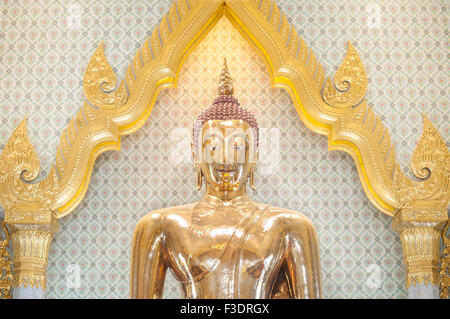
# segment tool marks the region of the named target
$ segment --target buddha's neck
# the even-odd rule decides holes
[[[210,198],[212,198],[211,197],[224,202],[233,201],[233,202],[240,201],[248,201],[249,199],[246,193],[246,186],[245,184],[240,188],[236,190],[226,191],[221,191],[217,190],[212,187],[209,186],[211,185],[206,184],[206,188],[205,199]]]

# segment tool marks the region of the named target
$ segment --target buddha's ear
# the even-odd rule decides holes
[[[189,143],[191,144],[191,149],[192,159],[195,167],[198,168],[199,168],[199,163],[197,154],[195,150],[195,148],[193,142]]]
[[[258,161],[259,155],[258,147],[255,147],[255,148],[252,155],[251,156],[251,161],[252,165],[256,165],[257,161]]]
[[[195,166],[196,163],[196,157],[194,148],[194,144],[192,142],[190,143],[191,147],[191,151],[192,159]]]
[[[254,164],[251,164],[251,166],[249,176],[249,183],[252,190],[256,190],[256,188],[254,182],[254,177],[256,166],[255,162]]]
[[[198,160],[196,151],[195,150],[194,144],[191,142],[191,151],[195,169],[196,169],[197,179],[197,189],[195,190],[199,191],[201,189],[202,185],[202,179],[203,175],[201,170],[201,166]]]

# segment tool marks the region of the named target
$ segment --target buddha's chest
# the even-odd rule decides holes
[[[188,227],[173,227],[166,234],[166,253],[172,268],[179,280],[190,280],[199,281],[207,276],[218,279],[223,278],[233,281],[237,276],[256,279],[276,269],[282,261],[284,249],[284,241],[281,233],[268,232],[263,229],[263,223],[258,219],[249,219],[247,223],[230,218],[228,221],[222,220],[220,224],[216,222],[202,220],[202,222],[181,223]]]

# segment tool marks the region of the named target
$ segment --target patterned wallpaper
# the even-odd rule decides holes
[[[364,194],[352,159],[340,151],[327,152],[327,138],[311,133],[300,120],[289,96],[284,90],[270,88],[270,78],[262,60],[226,19],[222,19],[185,61],[181,69],[177,87],[161,92],[146,124],[135,134],[122,138],[122,151],[103,154],[96,162],[90,186],[83,202],[71,215],[60,220],[60,230],[51,247],[48,270],[48,298],[127,298],[131,240],[134,227],[139,219],[153,209],[195,201],[202,195],[196,192],[194,171],[190,162],[174,163],[171,156],[179,143],[172,134],[175,128],[190,130],[195,116],[212,102],[223,57],[227,57],[235,85],[235,96],[254,113],[262,127],[279,131],[279,167],[272,173],[256,172],[256,192],[250,193],[254,200],[301,211],[312,220],[319,233],[324,298],[402,298],[406,297],[401,248],[397,235],[391,228],[391,219],[376,210]],[[60,134],[83,101],[82,80],[87,64],[100,41],[104,40],[107,58],[121,77],[136,51],[170,6],[171,1],[20,1],[5,1],[0,2],[0,141],[1,149],[20,120],[27,114],[29,136],[39,155],[44,176],[53,162]],[[284,0],[278,2],[282,10],[311,47],[330,76],[336,70],[346,51],[346,41],[351,40],[360,54],[368,73],[369,83],[368,100],[390,130],[399,163],[407,173],[410,158],[422,130],[420,113],[426,113],[447,142],[449,138],[448,77],[448,1],[380,1],[308,1]],[[169,273],[163,297],[176,298],[181,296],[177,283]],[[72,289],[68,282],[77,272],[79,268],[80,286]]]

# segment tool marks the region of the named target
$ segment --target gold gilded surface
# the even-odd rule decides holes
[[[394,182],[396,195],[403,207],[409,207],[424,203],[432,204],[436,211],[440,209],[446,213],[446,208],[449,202],[450,190],[450,153],[444,141],[436,129],[429,120],[426,115],[423,115],[423,129],[422,136],[411,158],[411,170],[417,178],[426,179],[422,181],[414,181],[406,177],[397,165],[394,176]]]
[[[202,199],[194,203],[157,210],[149,213],[140,220],[134,232],[131,261],[130,294],[131,298],[161,298],[166,273],[169,268],[181,285],[186,298],[269,298],[284,295],[294,298],[321,298],[320,269],[317,237],[314,227],[307,217],[297,212],[254,202],[246,195],[246,185],[256,163],[257,152],[252,129],[244,120],[208,120],[202,125],[200,138],[202,143],[194,141],[192,145],[199,144],[198,149],[193,149],[194,162],[206,182],[206,193]],[[225,81],[228,88],[232,87],[226,63],[219,82],[218,95],[231,95],[232,90],[223,91]],[[230,109],[230,102],[225,102],[219,107]],[[210,117],[220,117],[224,115],[219,112]],[[274,286],[277,280],[286,283]],[[239,116],[241,110],[237,108],[235,116]],[[214,105],[221,102],[216,99]],[[274,287],[281,287],[275,292]]]
[[[425,283],[425,285],[429,284],[438,285],[439,244],[441,232],[433,227],[411,227],[404,230],[400,234],[400,239],[402,243],[403,254],[407,272],[406,287],[413,285]]]
[[[226,59],[224,61],[224,68],[221,73],[220,76],[218,87],[218,94],[221,95],[226,95],[233,94],[233,87],[231,77],[228,70]]]
[[[20,224],[10,224],[12,247],[13,245],[14,287],[36,287],[46,290],[46,267],[48,263],[48,256],[50,247],[54,233],[58,230],[58,225],[55,220],[52,224],[46,225]]]
[[[87,68],[83,84],[87,100],[62,133],[54,165],[46,179],[35,182],[39,172],[39,161],[26,135],[25,121],[16,129],[0,156],[0,202],[5,211],[6,224],[21,223],[52,225],[54,217],[61,218],[74,210],[86,194],[95,160],[102,152],[120,149],[120,137],[135,132],[148,118],[159,91],[166,87],[175,86],[178,72],[186,56],[224,14],[263,57],[267,65],[274,86],[287,89],[302,120],[311,130],[328,137],[329,149],[345,151],[354,158],[363,188],[374,206],[387,215],[440,223],[448,219],[444,212],[449,202],[448,186],[450,166],[448,152],[439,134],[424,117],[425,142],[420,141],[421,148],[413,156],[413,172],[418,178],[428,177],[421,181],[414,181],[405,176],[396,162],[395,153],[387,130],[366,101],[367,80],[364,68],[354,47],[349,42],[347,54],[333,81],[325,80],[323,67],[274,2],[267,0],[237,0],[233,1],[207,0],[177,0],[138,52],[126,71],[125,80],[118,84],[116,77],[104,54],[102,43],[95,52]]]
[[[83,85],[85,95],[90,104],[102,109],[118,108],[127,102],[128,95],[126,91],[125,82],[121,81],[120,85],[116,88],[116,76],[112,68],[106,60],[104,53],[103,43],[101,43],[94,53],[94,54],[89,63],[85,75]]]
[[[14,220],[27,220],[33,223],[45,222],[46,217],[38,213],[32,216],[27,214],[23,215],[16,213],[23,210],[33,211],[35,207],[39,210],[48,208],[53,202],[54,195],[58,188],[58,179],[54,169],[51,170],[47,178],[37,183],[31,183],[39,174],[40,167],[39,160],[35,151],[28,138],[26,130],[26,117],[15,130],[9,139],[0,155],[0,202],[5,212],[5,221]]]
[[[12,134],[0,156],[0,201],[5,212],[4,222],[10,229],[13,255],[14,287],[21,285],[45,288],[46,283],[45,274],[45,267],[47,263],[49,249],[53,235],[57,231],[58,225],[54,215],[49,208],[52,204],[54,196],[58,187],[58,180],[56,172],[53,168],[46,179],[36,183],[30,183],[38,176],[40,167],[37,155],[27,136],[26,127],[26,119],[24,119]],[[6,279],[1,282],[6,284]]]
[[[423,131],[422,136],[412,156],[411,163],[411,170],[418,179],[426,179],[419,181],[414,181],[406,177],[397,165],[394,176],[394,188],[397,197],[402,205],[394,217],[393,226],[399,233],[403,248],[404,260],[407,270],[407,286],[423,283],[437,285],[439,284],[439,244],[443,226],[448,220],[448,213],[447,208],[450,198],[450,153],[441,136],[424,114],[423,119]],[[444,250],[442,258],[445,260],[446,251]]]
[[[11,258],[9,253],[7,250],[9,243],[10,236],[3,220],[1,224],[3,230],[5,234],[5,239],[0,238],[0,298],[5,299],[11,299],[11,294],[13,283],[13,276],[11,268],[12,264],[11,263]]]
[[[348,50],[344,60],[335,75],[333,85],[330,79],[327,79],[322,94],[324,101],[331,106],[338,107],[346,107],[358,105],[364,98],[367,90],[367,79],[363,64],[352,44],[348,41]]]
[[[289,296],[296,298],[320,298],[320,269],[317,240],[313,226],[306,217],[299,213],[252,202],[246,195],[239,195],[230,200],[224,200],[213,195],[206,194],[199,202],[155,211],[145,216],[138,224],[134,234],[132,252],[130,298],[161,298],[167,269],[171,270],[175,277],[181,283],[185,298],[269,298],[278,292],[272,291],[272,286],[279,275],[284,277],[289,286]]]
[[[443,236],[443,226],[448,219],[447,212],[438,211],[424,211],[423,207],[417,207],[408,209],[406,215],[403,210],[399,210],[393,219],[393,227],[399,234],[402,245],[403,255],[407,273],[406,284],[406,289],[413,285],[424,283],[426,285],[431,284],[437,286],[439,285],[439,278],[445,281],[445,273],[439,274],[439,265],[440,253],[439,248],[441,236]],[[446,259],[446,249],[442,252],[441,261]]]

